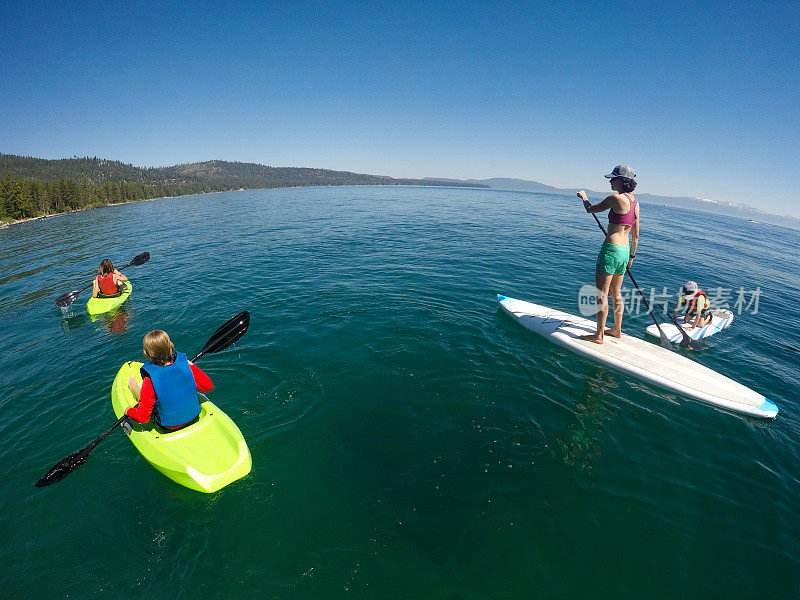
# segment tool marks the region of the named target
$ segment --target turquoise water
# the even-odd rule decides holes
[[[24,224],[0,232],[0,386],[0,464],[4,537],[0,559],[0,598],[675,598],[789,598],[800,592],[797,380],[800,272],[796,259],[800,232],[727,218],[644,204],[641,244],[633,274],[644,288],[675,288],[690,277],[707,288],[762,289],[757,315],[745,312],[693,358],[769,396],[782,410],[775,421],[754,420],[673,396],[578,357],[530,333],[498,311],[497,292],[576,313],[578,288],[591,281],[601,234],[576,198],[482,190],[370,187],[263,190],[177,198],[105,208]],[[32,484],[61,458],[86,445],[114,421],[109,386],[122,361],[141,358],[141,337],[152,328],[165,328],[181,351],[196,353],[216,327],[242,309],[252,312],[250,331],[232,348],[200,360],[216,387],[209,397],[239,424],[254,457],[251,475],[210,496],[175,485],[147,464],[119,430],[95,449],[86,464],[57,485],[37,490]],[[111,318],[92,321],[85,312],[86,292],[63,315],[54,299],[88,282],[103,256],[123,265],[144,250],[153,254],[149,263],[126,270],[135,287],[131,300]],[[624,330],[641,336],[650,319],[644,313],[626,318]]]

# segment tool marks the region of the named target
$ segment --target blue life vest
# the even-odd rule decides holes
[[[158,420],[162,426],[173,427],[185,424],[192,420],[200,414],[201,409],[197,394],[197,389],[193,374],[185,353],[176,353],[176,359],[172,364],[165,366],[160,366],[147,362],[141,367],[142,377],[146,375],[150,377],[156,396],[155,408],[158,415]]]

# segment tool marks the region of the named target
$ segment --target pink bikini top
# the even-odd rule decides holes
[[[636,214],[635,209],[637,200],[629,193],[625,193],[622,195],[626,196],[630,204],[630,208],[628,212],[624,214],[615,213],[613,210],[609,210],[609,214],[608,216],[610,224],[618,224],[622,225],[633,226],[636,221]]]

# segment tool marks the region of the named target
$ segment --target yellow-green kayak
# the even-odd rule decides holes
[[[249,473],[252,465],[249,449],[238,427],[226,414],[201,394],[201,411],[198,421],[177,431],[172,432],[161,429],[151,422],[143,425],[130,420],[132,427],[125,431],[136,448],[151,465],[172,480],[186,487],[206,493],[212,493]],[[133,375],[141,385],[140,363],[129,361],[122,366],[113,382],[111,396],[113,409],[117,417],[121,417],[127,408],[136,405],[137,401],[128,387],[128,380]]]
[[[132,285],[129,281],[125,281],[125,287],[123,291],[119,296],[100,298],[91,297],[87,303],[87,310],[90,315],[95,315],[108,312],[118,307],[128,300],[132,291]]]

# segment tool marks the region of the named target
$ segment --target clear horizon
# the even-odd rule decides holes
[[[215,5],[178,2],[167,5],[137,3],[121,7],[80,2],[64,6],[10,2],[0,7],[0,20],[7,54],[0,86],[0,152],[53,159],[92,155],[141,166],[163,166],[217,159],[279,166],[312,167],[405,178],[524,179],[562,188],[608,189],[604,176],[615,164],[628,163],[637,171],[640,192],[664,196],[687,196],[749,205],[767,212],[800,217],[794,195],[800,188],[800,135],[797,24],[800,20],[800,4],[780,3],[751,7],[709,1],[689,6],[575,3],[552,6],[483,2],[389,5],[311,2],[261,4],[244,2],[224,11]]]

